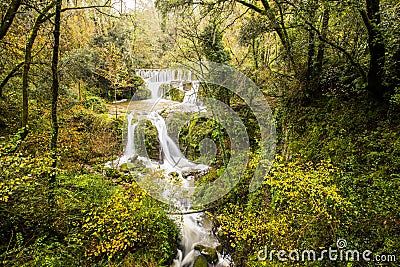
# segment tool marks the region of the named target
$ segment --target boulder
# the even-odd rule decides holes
[[[197,179],[202,176],[206,174],[208,171],[208,169],[191,169],[182,172],[182,177],[188,180]]]
[[[194,262],[193,267],[208,267],[208,263],[206,258],[203,255],[199,255]]]
[[[129,157],[129,162],[134,163],[136,163],[138,159],[138,155],[136,154],[134,154],[130,159]]]
[[[122,165],[121,163],[120,169],[122,172],[126,172],[125,173],[130,171],[130,170],[135,168],[135,165],[131,163],[123,163]]]
[[[211,247],[204,246],[204,245],[199,244],[195,246],[194,249],[200,252],[201,256],[204,256],[208,263],[212,264],[216,264],[218,261],[218,257],[217,250]]]
[[[192,83],[190,82],[184,82],[183,85],[183,90],[187,91],[191,89],[192,89]]]

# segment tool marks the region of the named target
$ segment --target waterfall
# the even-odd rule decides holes
[[[193,182],[182,177],[182,172],[194,170],[201,173],[208,171],[208,166],[201,164],[197,164],[186,159],[179,147],[168,134],[168,130],[164,118],[156,111],[135,110],[127,115],[127,141],[124,154],[118,162],[128,162],[130,158],[137,154],[137,149],[135,145],[135,129],[139,126],[138,121],[143,119],[150,121],[157,131],[157,135],[160,146],[161,162],[155,162],[147,157],[136,157],[145,164],[147,168],[164,170],[166,174],[173,172],[178,173],[183,186],[189,190]],[[181,244],[183,249],[177,251],[177,255],[171,267],[187,267],[192,266],[200,252],[194,249],[196,245],[202,245],[210,248],[214,248],[219,244],[211,233],[211,223],[206,224],[206,217],[204,213],[194,213],[183,215],[170,215],[181,228],[182,242]],[[198,104],[197,96],[199,85],[199,81],[192,81],[192,75],[190,71],[176,70],[136,70],[137,75],[141,76],[145,80],[147,88],[151,89],[152,95],[151,99],[146,101],[156,102],[159,97],[159,88],[162,83],[179,82],[183,89],[183,81],[188,81],[192,83],[191,89],[186,91],[182,105],[194,105]],[[189,197],[186,199],[177,199],[172,202],[179,204],[181,210],[186,211],[190,209]],[[229,266],[229,261],[223,259],[218,252],[218,262],[212,266],[219,267]],[[135,118],[136,122],[132,123]],[[167,196],[169,192],[165,192]]]
[[[180,84],[179,88],[183,88],[183,82],[192,82],[192,75],[191,71],[186,70],[174,69],[158,70],[146,69],[136,69],[136,75],[140,76],[145,81],[147,88],[151,90],[151,101],[155,101],[160,98],[160,94],[159,89],[162,84],[167,84],[173,82],[179,82]],[[192,95],[197,94],[198,82],[193,82],[194,85],[196,83],[197,88],[194,90],[193,88],[185,93],[185,98],[188,96],[190,99],[187,103],[195,104],[195,100]]]
[[[198,81],[193,81],[192,84],[192,88],[186,92],[184,98],[183,103],[196,104],[198,103],[197,97],[198,93],[199,83]]]

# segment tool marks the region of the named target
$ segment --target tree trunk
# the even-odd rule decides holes
[[[4,38],[4,37],[7,33],[14,19],[21,4],[21,0],[12,0],[4,16],[1,21],[0,30],[0,40]]]
[[[315,75],[314,84],[315,87],[319,87],[319,86],[321,79],[323,63],[324,56],[325,50],[325,42],[321,41],[320,42],[318,46],[317,58],[316,56],[314,75]],[[321,38],[326,39],[329,24],[330,12],[329,6],[327,6],[324,11],[323,14],[322,24],[321,33]]]
[[[313,98],[315,90],[313,81],[315,76],[314,67],[315,61],[314,63],[315,57],[315,34],[313,30],[309,30],[308,45],[308,56],[307,60],[306,81],[306,98],[310,98],[309,99]]]
[[[22,112],[21,127],[26,127],[28,122],[28,115],[29,111],[28,104],[28,99],[29,73],[32,57],[32,50],[35,39],[36,39],[39,26],[36,27],[36,22],[30,33],[27,40],[25,50],[25,55],[23,67],[22,84],[22,90],[23,94],[22,98]]]
[[[50,149],[52,154],[53,162],[52,167],[56,169],[57,163],[57,147],[58,133],[59,129],[57,115],[57,109],[59,90],[58,64],[59,60],[60,31],[61,18],[61,12],[62,0],[56,0],[56,9],[53,34],[54,36],[54,42],[52,60],[52,101],[51,110],[52,128],[52,132],[50,145]],[[50,187],[53,188],[55,184],[56,177],[55,170],[50,178]]]
[[[55,2],[51,2],[50,4],[46,6],[38,16],[35,21],[34,25],[31,30],[28,37],[25,48],[25,55],[23,67],[22,84],[22,90],[23,94],[22,105],[21,127],[24,128],[27,126],[28,122],[29,109],[28,106],[28,100],[29,72],[31,64],[32,58],[32,49],[39,30],[42,23],[48,19],[47,14],[51,8],[55,6]]]
[[[366,0],[366,11],[361,9],[361,15],[368,32],[368,42],[370,58],[369,69],[367,76],[367,90],[371,92],[376,98],[382,99],[385,94],[387,89],[383,84],[385,76],[384,74],[385,58],[385,54],[386,50],[383,38],[379,25],[381,21],[380,12],[380,0]]]
[[[234,0],[237,2],[247,7],[264,16],[266,16],[271,23],[271,26],[278,36],[285,51],[285,55],[288,59],[289,64],[289,68],[293,70],[297,74],[298,69],[296,63],[294,59],[292,45],[285,27],[284,22],[283,12],[280,6],[278,4],[279,11],[280,21],[278,21],[277,16],[273,11],[268,1],[269,0],[261,0],[264,9],[261,8],[251,3],[247,2],[243,0]]]
[[[22,62],[18,64],[9,72],[9,73],[3,80],[0,84],[0,98],[4,97],[3,96],[3,89],[8,82],[12,77],[16,76],[19,69],[23,66],[23,62]]]

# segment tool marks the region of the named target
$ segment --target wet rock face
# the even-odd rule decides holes
[[[136,163],[138,159],[138,155],[137,154],[133,155],[130,159],[129,157],[129,162],[132,163]]]
[[[200,252],[200,256],[197,257],[204,257],[206,260],[206,262],[212,264],[212,265],[217,263],[218,261],[218,257],[217,250],[213,248],[198,244],[198,245],[195,246],[194,249]],[[206,264],[205,266],[207,266]]]
[[[192,89],[193,85],[192,86],[192,82],[183,82],[183,90],[187,91],[191,89]]]
[[[120,171],[124,172],[125,173],[129,173],[129,172],[134,170],[137,171],[143,171],[144,168],[145,170],[145,165],[138,159],[138,155],[136,154],[129,158],[129,159],[127,163],[124,163],[120,165]]]
[[[206,169],[192,169],[185,171],[182,172],[182,176],[184,179],[191,180],[196,180],[200,177],[203,176],[208,173],[209,169],[208,168]]]

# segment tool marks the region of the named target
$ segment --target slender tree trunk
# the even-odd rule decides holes
[[[54,42],[52,60],[52,101],[51,110],[52,128],[52,132],[50,146],[51,154],[52,152],[53,162],[52,167],[56,169],[57,163],[57,147],[58,133],[59,129],[57,117],[57,110],[59,90],[58,64],[59,60],[60,31],[61,18],[61,12],[62,0],[56,0],[56,9],[53,34],[54,36]],[[50,187],[54,187],[56,178],[55,172],[54,171],[50,178]]]
[[[258,43],[255,38],[252,41],[252,47],[253,57],[256,71],[257,70],[259,69],[258,56]]]
[[[367,90],[369,91],[378,98],[382,98],[385,94],[387,89],[383,84],[385,76],[384,73],[384,68],[386,59],[385,56],[386,50],[383,38],[379,25],[381,21],[380,12],[380,0],[366,0],[366,11],[361,9],[361,15],[368,32],[368,42],[370,58],[369,69],[367,76],[367,83],[368,81]]]
[[[278,21],[277,16],[273,11],[268,1],[269,0],[261,0],[264,9],[261,8],[251,3],[244,0],[234,0],[237,2],[247,7],[264,16],[271,22],[271,26],[278,36],[285,51],[285,55],[288,59],[289,64],[289,68],[293,70],[297,74],[298,69],[296,63],[294,59],[292,45],[290,41],[289,36],[285,27],[284,22],[284,15],[280,5],[278,5],[279,11],[279,19]]]
[[[323,63],[324,56],[325,50],[325,42],[321,41],[320,41],[318,46],[318,50],[316,59],[315,64],[315,70],[314,75],[315,73],[314,86],[318,87],[320,83],[321,79]],[[321,37],[326,40],[329,23],[330,15],[330,11],[329,6],[327,6],[324,11],[322,20]]]
[[[29,72],[31,64],[32,56],[32,50],[34,42],[37,36],[38,29],[39,27],[36,28],[36,22],[30,33],[27,40],[25,50],[25,55],[23,67],[22,84],[22,90],[23,94],[22,98],[22,112],[21,127],[26,127],[28,123],[28,115],[29,113],[28,100]]]
[[[8,82],[11,78],[17,75],[18,70],[22,67],[24,62],[20,62],[22,63],[17,64],[9,73],[3,80],[0,84],[0,98],[4,97],[3,96],[3,89]]]
[[[0,40],[4,38],[4,37],[7,33],[15,17],[20,6],[22,1],[20,0],[12,0],[4,16],[1,21],[0,30]]]
[[[315,73],[314,71],[314,67],[315,61],[314,63],[315,57],[315,35],[314,31],[310,30],[309,32],[308,43],[308,56],[307,60],[306,81],[306,97],[308,98],[312,98],[316,89],[314,86],[313,82]]]
[[[22,90],[23,94],[22,105],[21,127],[24,128],[27,126],[28,122],[29,109],[28,104],[28,96],[29,76],[29,72],[31,64],[32,58],[32,51],[34,43],[41,25],[43,23],[48,19],[47,14],[50,10],[55,4],[55,2],[51,2],[50,4],[46,6],[38,16],[35,21],[34,25],[31,30],[27,39],[25,49],[25,55],[23,67],[22,82]]]

